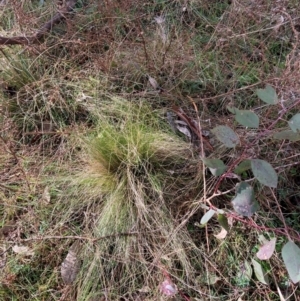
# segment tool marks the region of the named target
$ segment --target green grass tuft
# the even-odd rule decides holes
[[[122,104],[117,102],[110,104],[111,117],[102,117],[96,131],[88,139],[84,139],[88,154],[84,171],[77,177],[73,185],[77,185],[76,192],[72,192],[72,199],[76,199],[76,206],[65,202],[70,198],[64,196],[60,202],[66,204],[70,219],[73,212],[81,212],[84,217],[80,229],[95,242],[83,244],[81,254],[83,262],[78,283],[78,300],[89,300],[95,291],[106,293],[112,298],[136,292],[146,286],[151,288],[151,294],[156,297],[159,279],[163,279],[164,272],[183,279],[182,287],[194,281],[196,272],[194,256],[201,256],[201,252],[194,244],[184,225],[176,220],[174,216],[185,212],[178,212],[180,195],[195,194],[201,178],[184,174],[181,170],[192,164],[196,166],[191,146],[177,137],[171,131],[166,131],[167,125],[162,122],[161,118],[146,105],[129,104],[124,99]],[[182,179],[189,176],[189,185],[182,186]],[[122,118],[114,118],[122,112]],[[119,111],[119,104],[124,107]]]

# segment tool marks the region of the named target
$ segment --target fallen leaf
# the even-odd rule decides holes
[[[32,256],[34,255],[34,251],[30,250],[29,248],[25,246],[20,246],[16,245],[12,247],[12,250],[17,254],[28,256]]]
[[[46,186],[43,193],[42,198],[47,204],[49,204],[51,199],[51,197],[49,192],[49,188],[50,187]]]
[[[151,85],[155,90],[159,89],[159,86],[157,82],[153,77],[149,76],[148,81],[149,79],[149,82]]]
[[[177,115],[180,119],[186,123],[190,129],[197,137],[200,141],[202,140],[204,144],[210,148],[212,150],[214,149],[210,143],[208,138],[202,135],[198,126],[198,124],[195,124],[193,120],[184,112],[182,108],[175,106],[173,106],[172,109]]]
[[[226,229],[222,228],[222,229],[218,234],[214,235],[216,238],[221,240],[225,238],[226,237],[228,232],[227,233]]]
[[[177,130],[183,134],[187,137],[188,137],[189,141],[191,141],[192,137],[192,135],[190,129],[186,126],[188,125],[182,125],[180,121],[175,121],[176,126]]]
[[[276,238],[274,238],[272,239],[264,244],[265,245],[262,245],[256,255],[260,260],[266,260],[270,259],[270,258],[273,254],[275,250],[276,240]]]
[[[78,244],[78,242],[75,242],[70,248],[68,253],[64,261],[62,262],[61,267],[61,275],[63,280],[65,284],[72,284],[76,278],[77,275],[80,267],[80,261],[77,256]]]
[[[162,283],[160,287],[160,291],[165,295],[170,296],[174,296],[177,292],[177,288],[175,284],[169,279],[165,279]]]

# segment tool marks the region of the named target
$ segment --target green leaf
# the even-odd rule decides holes
[[[243,161],[235,168],[234,173],[239,174],[241,174],[246,171],[250,169],[251,169],[251,160],[247,159]]]
[[[282,254],[283,260],[288,272],[289,276],[293,282],[295,284],[300,281],[300,249],[294,242],[290,241],[289,242],[285,244],[282,250]]]
[[[251,161],[251,165],[252,171],[256,179],[261,183],[269,187],[271,187],[276,188],[278,183],[278,177],[276,172],[272,166],[267,162],[263,160],[257,159],[252,159]]]
[[[260,260],[266,260],[270,259],[273,254],[275,250],[276,240],[276,238],[274,238],[269,241],[268,241],[262,245],[256,255]]]
[[[258,281],[259,281],[264,284],[268,285],[269,284],[269,280],[267,275],[266,272],[264,272],[262,267],[261,264],[256,261],[257,260],[252,259],[252,263],[255,275]]]
[[[278,132],[273,135],[273,138],[281,140],[283,140],[287,139],[293,142],[300,141],[300,133],[296,133],[291,130],[283,130],[285,131]]]
[[[236,109],[236,111],[235,120],[242,125],[247,127],[254,128],[258,128],[259,126],[259,117],[253,112],[249,110],[240,110]]]
[[[249,110],[239,110],[238,108],[232,107],[227,106],[227,108],[231,113],[235,114],[235,120],[242,125],[252,128],[258,128],[259,126],[259,117],[253,112]]]
[[[223,214],[218,214],[218,215],[217,219],[220,225],[227,231],[229,231],[229,226],[227,217]]]
[[[296,114],[292,117],[288,123],[293,132],[298,133],[299,133],[300,129],[300,113],[298,113]]]
[[[205,165],[209,168],[211,172],[214,176],[218,176],[221,175],[226,171],[227,167],[223,162],[222,160],[218,159],[210,159],[204,158],[203,161]]]
[[[235,114],[237,109],[238,108],[227,106],[227,108],[226,106],[227,110],[233,114]]]
[[[241,182],[241,183],[237,185],[237,194],[235,198],[232,201],[233,206],[235,211],[239,214],[243,216],[249,217],[253,215],[259,208],[259,206],[257,202],[254,197],[254,194],[253,189],[250,185],[245,182]]]
[[[240,268],[238,274],[237,272],[237,277],[242,284],[242,282],[248,285],[252,277],[252,273],[253,273],[251,266],[249,262],[246,261],[240,265]]]
[[[268,104],[277,104],[278,102],[278,98],[277,94],[275,90],[272,86],[268,85],[265,85],[267,86],[263,89],[257,89],[257,91],[256,92],[258,97],[263,101]]]
[[[216,212],[215,210],[211,209],[208,211],[207,211],[201,219],[200,224],[202,225],[207,224],[207,223],[212,217]]]
[[[212,131],[215,135],[217,139],[221,142],[227,147],[232,148],[236,146],[240,142],[239,138],[236,134],[230,127],[226,126],[216,126]]]

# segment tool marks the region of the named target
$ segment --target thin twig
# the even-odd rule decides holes
[[[85,240],[89,241],[94,242],[101,240],[117,237],[122,236],[132,236],[141,234],[138,232],[126,232],[124,233],[119,233],[108,235],[103,236],[94,238],[90,237],[82,236],[74,236],[70,235],[64,236],[37,236],[29,238],[24,239],[20,239],[21,242],[25,242],[38,240],[39,241],[43,240],[60,239],[68,239]],[[8,241],[8,243],[14,243],[16,242],[12,242]]]
[[[286,235],[289,239],[290,241],[290,236],[289,234],[287,225],[284,217],[279,203],[276,196],[275,196],[274,192],[270,187],[271,194],[272,194],[274,199],[275,199],[277,206],[278,209],[281,217],[282,222],[284,225],[286,233]]]

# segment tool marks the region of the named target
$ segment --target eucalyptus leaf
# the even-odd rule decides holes
[[[252,171],[256,179],[261,183],[269,187],[271,187],[276,188],[278,183],[278,176],[276,172],[272,166],[267,162],[263,160],[257,159],[252,159],[251,161],[251,165]]]
[[[258,128],[259,126],[259,117],[253,112],[249,110],[236,110],[235,119],[237,122],[244,126],[252,128]]]
[[[294,242],[290,241],[289,242],[285,244],[282,250],[282,254],[283,260],[288,272],[289,276],[293,282],[295,284],[300,281],[300,249]]]
[[[217,219],[220,225],[227,231],[229,231],[229,226],[227,217],[223,214],[218,214],[218,215]]]
[[[260,260],[266,260],[270,259],[273,254],[275,250],[276,240],[276,238],[274,238],[269,241],[265,242],[260,248],[256,255]]]
[[[258,281],[259,281],[264,284],[268,285],[269,284],[269,280],[267,275],[264,271],[260,263],[253,259],[252,258],[252,263],[255,275]]]
[[[251,169],[251,160],[247,159],[243,161],[235,168],[234,173],[239,174],[241,174],[246,171],[250,169]]]
[[[221,175],[226,171],[227,167],[223,162],[222,160],[218,159],[210,159],[204,158],[203,161],[205,165],[209,168],[211,172],[214,176],[218,176]]]
[[[300,133],[295,133],[294,131],[290,130],[283,130],[285,131],[278,132],[273,135],[273,138],[280,140],[285,140],[285,139],[289,140],[293,142],[300,141]]]
[[[216,212],[215,210],[211,209],[208,211],[207,211],[201,219],[200,224],[202,225],[207,224],[207,223],[213,216]]]
[[[290,119],[288,123],[291,129],[294,133],[299,133],[300,129],[300,113],[295,114],[291,119]]]
[[[252,272],[251,264],[249,262],[245,261],[244,263],[240,264],[239,271],[237,274],[237,279],[238,277],[239,281],[244,282],[249,284],[250,280],[251,280],[253,271]]]
[[[237,108],[229,106],[227,106],[227,110],[233,114],[237,113],[236,112],[236,110]]]
[[[245,182],[241,182],[241,183],[237,185],[237,194],[235,198],[232,201],[233,206],[235,211],[239,214],[243,216],[250,217],[259,209],[259,205],[255,199],[254,197],[254,193],[253,189],[250,185]]]
[[[252,277],[252,273],[253,273],[250,263],[247,261],[245,261],[243,265],[243,268],[246,270],[243,272],[244,276],[245,276],[250,280]]]
[[[236,134],[230,127],[226,126],[216,126],[212,131],[215,135],[217,139],[221,142],[227,147],[232,148],[236,146],[240,142],[239,138]]]
[[[263,89],[257,89],[257,91],[256,92],[258,97],[263,101],[268,104],[277,104],[278,102],[278,98],[277,94],[275,90],[272,86],[268,85],[265,85],[267,86]]]

